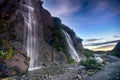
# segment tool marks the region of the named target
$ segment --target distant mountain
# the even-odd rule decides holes
[[[119,41],[113,50],[112,49],[112,54],[116,56],[120,57],[120,43]]]

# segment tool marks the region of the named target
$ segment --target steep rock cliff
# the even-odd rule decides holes
[[[10,54],[9,50],[15,51],[15,53],[8,59],[6,59],[6,56],[0,58],[0,76],[11,76],[17,74],[23,74],[28,70],[29,64],[29,59],[27,55],[26,48],[27,31],[25,31],[25,20],[24,16],[21,11],[26,12],[27,12],[27,10],[24,6],[25,1],[30,1],[28,0],[2,0],[0,3],[0,51],[2,51],[5,53],[9,53],[6,55]],[[56,62],[59,61],[64,61],[66,62],[69,57],[70,59],[70,56],[67,50],[68,50],[67,47],[65,37],[61,29],[64,29],[71,37],[73,39],[74,45],[80,56],[84,53],[84,50],[82,45],[82,41],[80,38],[76,37],[75,33],[71,29],[64,25],[58,20],[58,22],[53,18],[49,12],[42,7],[43,2],[39,0],[32,0],[32,4],[35,8],[35,12],[34,16],[36,16],[37,29],[36,34],[38,34],[37,39],[38,37],[38,41],[37,44],[39,44],[38,48],[39,54],[40,64],[47,62],[48,63],[52,61]],[[19,63],[21,64],[19,67]],[[7,70],[4,68],[8,68]]]

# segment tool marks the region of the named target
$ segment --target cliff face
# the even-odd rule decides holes
[[[24,6],[25,2],[30,0],[2,0],[0,3],[0,55],[3,54],[1,58],[0,56],[0,72],[0,76],[4,76],[19,74],[23,74],[28,70],[29,64],[29,59],[27,55],[26,48],[27,31],[25,31],[25,18],[22,12],[21,11],[27,12],[27,10]],[[70,34],[70,35],[73,40],[74,45],[79,54],[80,57],[84,52],[84,50],[82,45],[82,41],[81,39],[76,37],[74,32],[71,33],[71,29],[65,26],[63,26],[63,24],[58,21],[58,24],[48,11],[43,8],[42,6],[43,2],[39,0],[32,0],[32,5],[34,6],[35,10],[34,9],[35,13],[34,16],[36,17],[37,29],[36,34],[38,35],[37,37],[38,41],[37,44],[39,44],[38,47],[39,54],[40,64],[42,63],[54,61],[56,62],[59,61],[67,61],[67,60],[70,56],[67,50],[68,50],[67,47],[65,37],[61,30],[62,29],[63,29]],[[8,68],[7,70],[4,68]],[[7,54],[7,58],[6,56]],[[20,64],[22,65],[19,65]],[[13,73],[14,71],[14,74]]]
[[[120,43],[119,41],[112,51],[112,54],[116,56],[120,57]]]

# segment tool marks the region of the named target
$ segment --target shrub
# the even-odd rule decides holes
[[[118,57],[120,57],[120,52],[111,52],[111,55]]]
[[[5,51],[0,51],[0,58],[1,58],[4,59],[2,58],[7,59],[11,59],[16,53],[16,51],[11,48],[9,50]]]
[[[85,52],[85,56],[88,58],[93,57],[95,56],[90,52]]]
[[[94,51],[87,49],[85,49],[85,53],[84,53],[87,58],[94,57],[93,52],[94,54]]]
[[[59,51],[64,51],[62,52],[67,53],[67,45],[66,40],[61,30],[58,26],[55,26],[55,27],[51,29],[52,33],[52,38],[53,36],[52,42],[51,40],[50,45],[54,48]]]
[[[16,53],[15,49],[14,51],[10,46],[10,48],[7,53],[5,57],[7,59],[11,59]]]
[[[75,60],[71,58],[69,60],[68,58],[68,63],[71,64],[71,63],[75,63]]]
[[[4,58],[5,54],[3,51],[0,51],[0,58]]]
[[[93,59],[87,58],[89,59],[83,60],[79,63],[84,66],[88,69],[99,69],[103,66],[95,60]]]

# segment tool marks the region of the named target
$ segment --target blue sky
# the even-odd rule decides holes
[[[81,37],[84,41],[83,42],[84,47],[87,48],[94,50],[111,50],[116,44],[120,39],[120,4],[120,0],[44,0],[44,7],[48,10],[49,10],[52,15],[52,16],[56,16],[60,18],[64,24],[68,26],[76,32],[77,36]],[[96,43],[98,45],[87,45],[90,44],[94,44]],[[109,42],[111,43],[104,44],[102,43],[107,43],[105,42]],[[97,43],[101,43],[102,45],[101,45]]]

